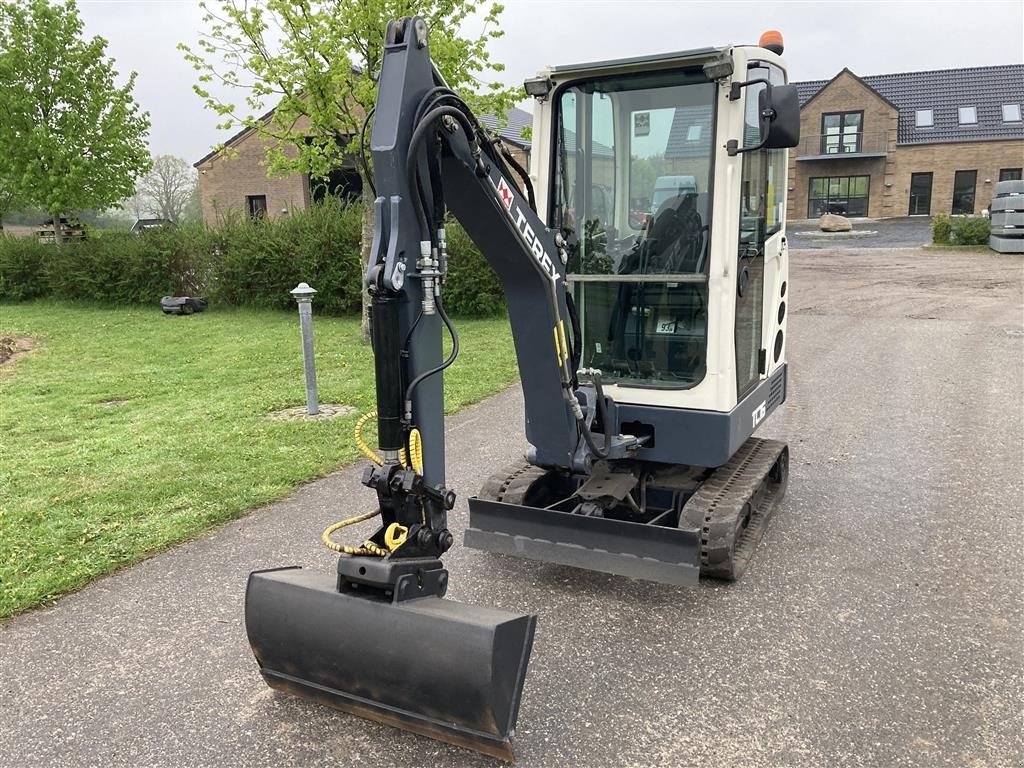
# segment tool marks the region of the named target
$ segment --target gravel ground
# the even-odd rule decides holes
[[[1022,261],[1006,256],[900,250],[836,250],[793,252],[789,402],[767,421],[760,434],[789,440],[793,459],[789,493],[743,581],[679,589],[455,548],[448,558],[454,599],[539,614],[538,633],[519,719],[516,747],[520,766],[609,768],[671,766],[834,768],[839,766],[1000,768],[1024,764],[1021,732],[1024,526],[1022,519]],[[324,525],[371,500],[355,467],[333,475],[196,541],[113,575],[47,608],[18,617],[0,628],[0,766],[488,766],[494,763],[477,755],[273,693],[263,686],[249,653],[242,620],[242,592],[249,569],[294,563],[330,570],[334,558],[316,542]],[[511,389],[449,421],[451,483],[467,495],[487,472],[515,458],[522,448],[520,394]],[[465,525],[465,503],[454,512],[454,528]]]

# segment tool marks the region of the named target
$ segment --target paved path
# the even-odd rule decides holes
[[[676,589],[455,548],[448,559],[454,599],[540,613],[540,625],[520,716],[516,748],[520,766],[554,768],[902,766],[992,768],[1021,765],[1022,635],[1022,337],[1020,259],[973,254],[938,256],[914,251],[818,251],[793,254],[790,401],[764,428],[764,434],[790,440],[793,459],[789,495],[743,582]],[[243,586],[249,569],[291,563],[331,569],[334,558],[316,542],[325,524],[371,501],[354,468],[335,474],[210,535],[98,582],[48,609],[28,613],[0,627],[0,767],[43,766],[491,766],[490,760],[271,692],[263,686],[247,648],[242,619]],[[453,485],[467,494],[488,470],[514,458],[521,449],[519,395],[513,389],[451,419],[449,461]],[[454,527],[465,525],[465,504],[459,504]]]

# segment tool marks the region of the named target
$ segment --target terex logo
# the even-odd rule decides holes
[[[752,413],[752,427],[756,428],[761,421],[766,417],[766,401],[763,401]]]
[[[516,202],[513,212],[514,196],[509,186],[503,177],[499,176],[497,191],[501,202],[513,217],[517,228],[522,235],[532,254],[553,282],[558,280],[559,275],[554,263],[545,250],[542,243],[529,224],[525,215]]]
[[[513,200],[513,195],[511,190],[504,179],[505,178],[499,177],[498,187],[497,188],[499,196],[505,208],[511,212],[511,207]]]

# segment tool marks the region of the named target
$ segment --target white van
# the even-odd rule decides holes
[[[656,180],[651,201],[650,213],[654,215],[662,203],[673,197],[688,194],[697,194],[695,177],[691,175],[670,175],[668,176],[660,176]]]

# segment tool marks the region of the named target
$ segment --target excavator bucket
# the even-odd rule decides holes
[[[392,602],[339,591],[333,576],[295,567],[251,573],[248,583],[245,606],[246,632],[264,679],[273,688],[373,720],[509,761],[513,760],[511,742],[535,630],[536,617],[463,604],[435,596]]]

